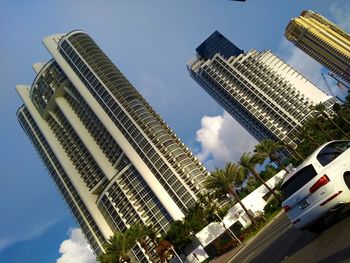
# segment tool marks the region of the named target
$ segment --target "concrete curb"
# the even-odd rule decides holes
[[[237,255],[241,252],[241,250],[247,246],[252,242],[260,235],[263,233],[266,228],[270,225],[280,216],[285,212],[282,210],[274,216],[270,221],[253,236],[249,239],[231,250],[220,256],[215,258],[209,262],[214,263],[224,263],[229,262]]]

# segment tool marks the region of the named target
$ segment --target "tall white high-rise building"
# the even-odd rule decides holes
[[[74,31],[67,34],[52,35],[43,40],[44,45],[52,56],[50,62],[34,64],[33,67],[37,75],[31,86],[17,85],[17,91],[24,103],[17,112],[18,120],[42,159],[58,189],[94,251],[97,255],[104,251],[103,244],[116,231],[123,231],[136,222],[148,225],[152,224],[159,233],[164,233],[172,221],[182,219],[188,210],[197,201],[197,195],[203,190],[203,182],[208,173],[188,149],[86,33],[81,31]],[[147,256],[137,244],[132,251],[132,262],[147,262]]]
[[[333,97],[327,95],[269,50],[261,52],[254,50],[245,53],[228,40],[221,34],[216,31],[196,49],[197,55],[188,63],[187,67],[192,78],[205,90],[253,136],[259,141],[265,138],[282,141],[295,148],[299,140],[294,136],[300,129],[302,125],[312,114],[312,106],[323,102],[329,107],[334,101]]]

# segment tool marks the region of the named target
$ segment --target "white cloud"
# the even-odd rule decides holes
[[[222,115],[212,117],[208,116],[204,116],[201,120],[201,127],[197,132],[196,140],[201,144],[201,150],[197,155],[200,160],[205,163],[205,165],[209,170],[213,170],[216,167],[221,168],[228,162],[236,162],[244,152],[252,151],[257,143],[257,141],[226,112]]]
[[[8,238],[1,238],[0,241],[0,252],[6,248],[10,246],[15,243],[14,240],[12,240]]]
[[[69,239],[65,240],[61,243],[59,251],[62,255],[59,259],[57,259],[56,263],[96,263],[95,255],[93,254],[92,250],[87,242],[84,237],[80,229],[74,228],[69,231],[70,237]]]
[[[141,73],[137,79],[135,83],[135,87],[137,87],[144,98],[152,105],[158,105],[158,107],[168,109],[169,105],[174,103],[181,95],[178,90],[173,90],[170,94],[163,81],[159,76],[149,73]]]
[[[155,76],[151,75],[147,73],[143,73],[140,78],[139,80],[140,84],[137,86],[140,86],[140,90],[143,95],[143,96],[148,97],[156,96],[161,92],[164,90],[164,86],[159,78]]]
[[[350,32],[350,4],[343,1],[341,5],[341,7],[339,3],[334,3],[330,5],[330,12],[332,16],[334,19],[333,21],[346,31]]]
[[[26,241],[32,240],[41,236],[47,232],[50,228],[61,220],[62,219],[56,219],[50,221],[43,224],[37,225],[30,230],[31,231],[14,236],[10,236],[6,237],[6,236],[0,238],[0,252],[13,245],[17,243],[17,242]]]

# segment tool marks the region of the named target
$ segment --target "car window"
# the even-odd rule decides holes
[[[323,166],[325,166],[334,160],[341,154],[350,147],[350,141],[337,141],[339,142],[334,142],[327,145],[320,151],[316,158],[320,163]]]
[[[282,185],[281,189],[282,195],[282,199],[285,200],[288,198],[303,186],[317,175],[317,173],[312,165],[311,164],[306,166],[297,172],[287,181]]]

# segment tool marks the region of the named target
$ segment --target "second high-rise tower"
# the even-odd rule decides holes
[[[324,102],[328,107],[334,102],[331,96],[325,94],[300,74],[268,50],[261,52],[254,50],[245,53],[228,40],[221,34],[216,31],[196,49],[198,55],[190,61],[187,66],[191,76],[206,91],[251,134],[259,141],[265,138],[280,140],[293,147],[298,143],[296,135],[305,121],[312,116],[312,106]]]

